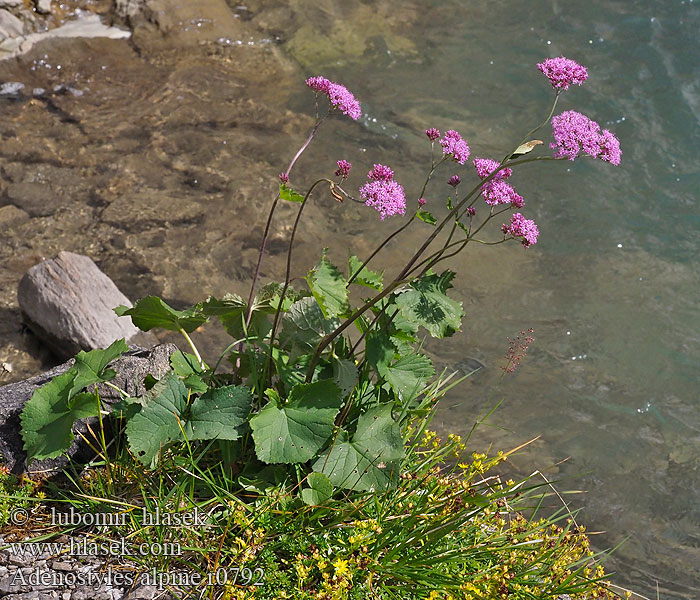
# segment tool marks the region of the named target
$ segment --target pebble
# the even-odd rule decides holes
[[[0,8],[2,8],[21,7],[23,4],[23,0],[0,0]]]
[[[51,12],[51,0],[36,0],[36,11],[42,14],[47,14]]]
[[[4,82],[0,87],[0,95],[17,95],[25,86],[22,82]]]

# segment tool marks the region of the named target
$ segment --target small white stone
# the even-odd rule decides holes
[[[51,0],[36,0],[36,9],[38,13],[45,14],[49,14],[51,11]]]

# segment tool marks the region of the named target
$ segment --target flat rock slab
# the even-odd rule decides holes
[[[118,305],[132,306],[130,301],[89,257],[68,252],[60,252],[56,258],[43,261],[28,270],[20,282],[18,292],[18,301],[27,325],[61,359],[68,359],[81,351],[107,347],[117,339],[124,338],[128,344],[149,347],[158,342],[152,334],[140,332],[132,323],[130,317],[118,317],[113,310]]]
[[[30,379],[0,387],[0,464],[4,464],[14,473],[31,472],[56,472],[68,464],[67,456],[41,461],[33,461],[30,465],[26,465],[26,457],[20,432],[20,415],[25,405],[36,389],[47,383],[54,377],[66,372],[74,363],[72,359],[48,371]],[[149,374],[158,379],[168,371],[170,355],[178,348],[172,344],[163,344],[149,350],[139,348],[131,350],[110,365],[118,374],[111,382],[133,396],[137,396],[145,392],[144,379]],[[89,460],[94,454],[81,437],[77,436],[66,455],[79,462]],[[110,403],[119,400],[119,394],[112,388],[100,383],[98,390],[103,401]],[[95,418],[78,421],[73,432],[86,431],[88,422],[97,422]]]

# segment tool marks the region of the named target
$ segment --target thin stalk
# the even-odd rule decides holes
[[[264,252],[269,235],[270,228],[273,216],[280,198],[278,193],[270,209],[260,247],[247,304],[245,326],[249,325],[252,314],[252,303],[258,278]],[[306,140],[299,149],[290,162],[284,174],[288,176],[296,162],[311,142],[321,124],[328,115],[326,115],[318,119]]]
[[[356,319],[382,299],[392,293],[397,288],[407,282],[403,280],[395,280],[389,285],[383,291],[360,307],[337,328],[332,332],[324,337],[317,347],[310,364],[306,379],[307,384],[311,381],[315,367],[318,363],[319,358],[322,351],[339,335],[353,323]]]
[[[179,331],[185,338],[193,352],[194,355],[198,362],[200,366],[204,371],[205,368],[204,363],[198,351],[191,338],[188,334],[184,329],[185,328],[180,328]]]
[[[288,289],[291,278],[291,266],[294,241],[303,211],[312,192],[317,185],[323,182],[327,182],[333,186],[333,182],[325,178],[322,178],[313,183],[313,184],[306,193],[298,211],[291,233],[287,256],[287,263],[284,284],[270,333],[270,340],[269,345],[270,349],[268,357],[267,366],[270,367],[272,362],[272,353],[276,331],[278,324],[285,295]]]
[[[522,139],[516,146],[515,149],[516,149],[525,142],[535,133],[547,123],[551,118],[556,107],[560,93],[561,95],[561,91],[560,89],[556,91],[554,100],[548,115],[540,124],[526,134]],[[501,163],[502,164],[504,163],[512,157],[515,150],[514,149],[511,153],[505,156]]]

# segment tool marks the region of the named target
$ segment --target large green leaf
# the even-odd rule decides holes
[[[250,390],[242,386],[227,386],[211,390],[195,400],[191,406],[185,432],[189,440],[203,440],[216,439],[235,440],[239,438],[245,430],[245,424],[251,408],[252,398]]]
[[[314,383],[297,385],[291,390],[289,400],[285,403],[273,399],[255,416],[250,419],[256,453],[259,459],[266,463],[302,463],[308,461],[325,445],[332,433],[335,419],[340,407],[340,391],[332,380],[323,380]]]
[[[181,427],[185,427],[180,418],[186,407],[188,393],[186,387],[176,374],[171,372],[154,385],[148,393],[149,397],[139,413],[135,414],[127,423],[126,431],[131,451],[146,467],[152,467],[156,464],[160,450],[170,444],[183,439]]]
[[[371,271],[365,267],[362,266],[363,264],[359,258],[355,256],[349,256],[348,261],[348,279],[350,279],[356,272],[357,274],[353,280],[353,283],[372,288],[379,291],[383,290],[383,284],[382,282],[383,274]]]
[[[440,338],[451,336],[461,327],[461,320],[463,316],[462,304],[448,297],[445,292],[452,287],[451,282],[456,274],[448,270],[439,275],[430,272],[423,277],[411,283],[408,289],[396,294],[396,303],[405,318],[426,328],[432,336]]]
[[[81,350],[76,356],[75,363],[72,367],[77,373],[74,383],[74,390],[77,391],[95,383],[111,380],[115,375],[114,371],[106,368],[109,363],[122,355],[122,353],[128,351],[128,347],[123,339],[119,339],[114,342],[106,349],[98,349],[87,352]]]
[[[309,273],[306,279],[308,284],[322,311],[325,318],[332,318],[348,313],[350,307],[348,299],[347,282],[338,268],[328,261],[325,252],[319,262]]]
[[[69,406],[70,398],[77,372],[69,370],[35,391],[30,399],[25,405],[20,417],[22,437],[28,460],[52,458],[59,456],[69,448],[74,438],[72,428],[76,420],[84,416],[92,416],[97,414],[97,402],[94,398],[94,409],[91,415],[86,413],[84,400],[78,394],[74,412]]]
[[[352,360],[344,359],[333,359],[332,365],[333,371],[333,380],[339,388],[341,392],[341,397],[345,398],[353,389],[358,381],[358,368]]]
[[[384,376],[401,400],[405,402],[409,402],[414,399],[423,388],[428,381],[435,373],[433,365],[431,361],[427,356],[419,354],[410,354],[401,357],[395,362],[384,369]]]
[[[106,366],[128,349],[124,340],[117,340],[106,349],[98,349],[87,352],[82,351],[76,356],[75,363],[68,371],[35,391],[25,406],[20,418],[22,435],[28,459],[40,459],[53,458],[68,450],[74,438],[72,428],[76,420],[97,415],[98,398],[93,394],[77,394],[85,387],[112,379],[116,373]]]
[[[388,335],[383,331],[371,331],[366,335],[365,346],[365,357],[367,361],[379,374],[383,375],[386,368],[393,359],[395,353],[395,349]]]
[[[282,318],[283,326],[280,336],[280,342],[284,348],[292,348],[296,347],[304,352],[312,352],[324,337],[330,333],[340,325],[340,321],[336,319],[326,319],[322,311],[314,297],[306,297],[292,304],[287,314]]]
[[[323,453],[313,465],[313,470],[327,475],[330,481],[338,487],[361,491],[382,491],[393,485],[399,476],[399,460],[404,457],[403,443],[399,426],[392,417],[392,403],[385,403],[373,407],[359,417],[355,433],[350,440],[347,432],[341,431],[337,438],[328,450]]]
[[[132,309],[122,305],[115,308],[115,313],[120,316],[131,316],[134,325],[145,332],[153,328],[161,328],[173,331],[178,331],[182,329],[188,333],[192,332],[208,320],[208,316],[204,315],[200,306],[196,306],[180,311],[172,308],[160,298],[155,296],[148,296],[137,301]]]
[[[328,501],[333,496],[333,486],[327,476],[321,473],[313,472],[308,475],[307,482],[310,487],[302,489],[301,493],[302,499],[307,505],[314,506],[320,505]]]

